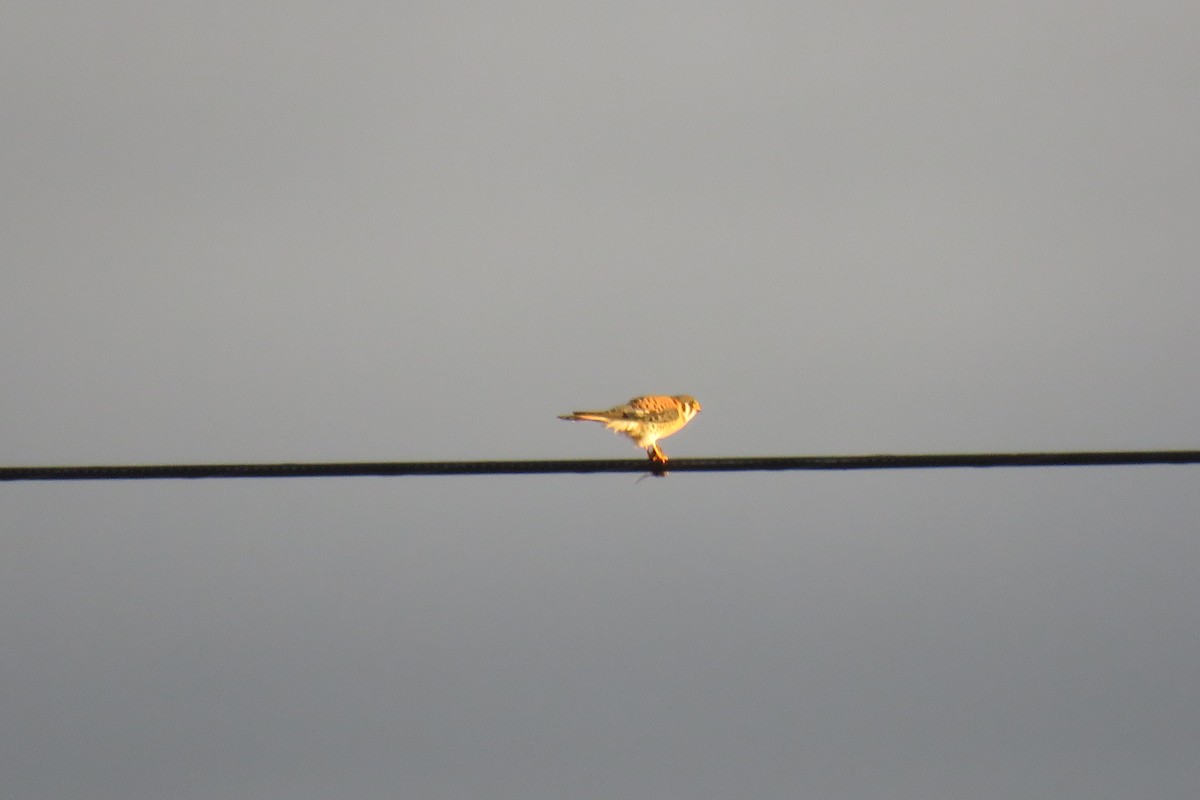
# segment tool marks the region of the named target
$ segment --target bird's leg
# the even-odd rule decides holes
[[[667,477],[666,465],[667,458],[655,444],[646,449],[651,465],[651,472],[642,478],[652,475],[655,477]]]

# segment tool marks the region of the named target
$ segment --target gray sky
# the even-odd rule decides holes
[[[1188,3],[997,2],[993,3],[515,3],[511,4],[9,3],[0,11],[0,464],[41,464],[637,456],[627,441],[554,415],[647,393],[694,393],[706,411],[664,448],[675,456],[1198,447],[1200,275],[1200,10]],[[684,474],[635,484],[631,476],[12,484],[0,487],[0,795],[26,799],[388,798],[1194,798],[1200,790],[1199,472],[1191,466],[857,474]]]

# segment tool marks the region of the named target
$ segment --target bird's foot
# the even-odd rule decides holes
[[[667,458],[663,452],[656,445],[646,449],[651,465],[651,470],[650,475],[657,477],[664,477],[668,474],[666,470]]]

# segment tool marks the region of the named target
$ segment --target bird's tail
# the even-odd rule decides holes
[[[570,414],[560,415],[559,419],[574,421],[590,421],[607,422],[611,420],[611,416],[607,412],[599,411],[575,411]]]

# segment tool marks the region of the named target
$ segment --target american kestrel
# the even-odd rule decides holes
[[[603,422],[607,428],[627,436],[646,451],[652,461],[661,464],[668,460],[656,442],[682,429],[701,409],[701,404],[691,395],[664,396],[652,395],[632,398],[628,403],[606,410],[594,411],[576,411],[558,418],[566,420]]]

